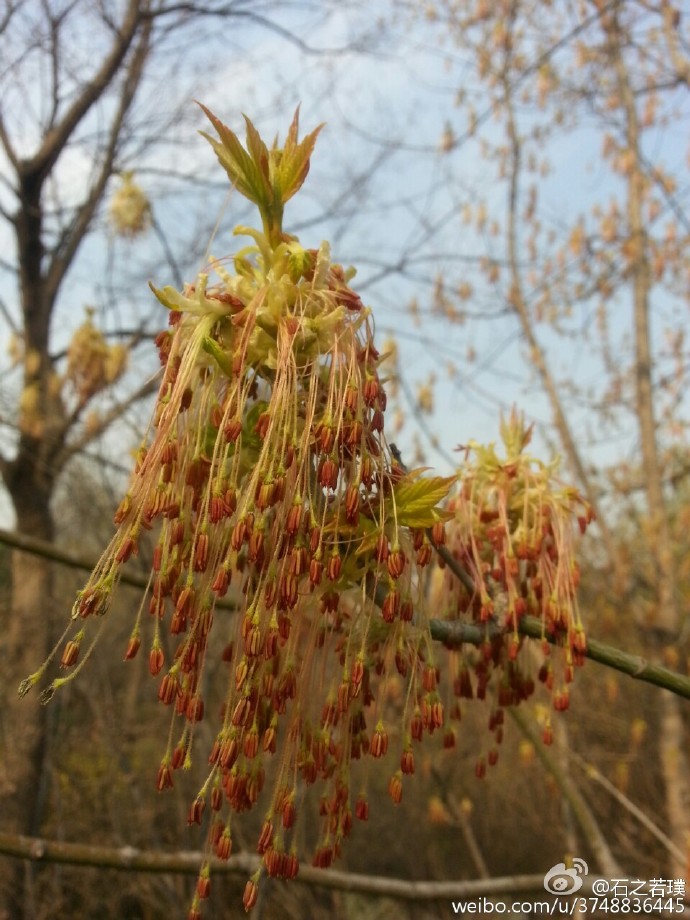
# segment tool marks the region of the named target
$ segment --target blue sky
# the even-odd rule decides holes
[[[546,455],[550,417],[548,406],[526,363],[516,321],[508,314],[488,323],[485,317],[506,311],[493,292],[476,284],[471,261],[485,250],[502,256],[502,242],[462,222],[462,208],[485,198],[489,213],[505,208],[505,187],[495,182],[494,166],[484,161],[478,141],[471,139],[446,155],[438,147],[446,124],[459,136],[465,132],[464,116],[452,103],[458,87],[475,92],[457,49],[440,42],[438,28],[422,21],[378,25],[376,15],[390,11],[386,3],[321,6],[286,4],[271,17],[313,48],[344,49],[356,38],[361,49],[327,56],[309,54],[276,32],[244,23],[220,30],[209,24],[195,47],[170,48],[157,67],[152,92],[138,106],[139,122],[164,118],[155,89],[169,78],[182,106],[183,120],[168,128],[169,143],[128,161],[154,202],[155,214],[177,256],[184,277],[191,280],[201,263],[212,224],[220,222],[212,254],[222,256],[238,246],[229,234],[234,223],[247,221],[248,210],[237,195],[228,200],[223,188],[224,176],[207,144],[195,132],[206,125],[192,98],[199,98],[238,131],[245,110],[267,137],[284,132],[299,102],[304,130],[325,121],[304,191],[286,210],[286,229],[296,228],[306,246],[330,238],[335,259],[358,266],[358,283],[373,311],[381,341],[396,333],[402,367],[411,394],[433,374],[437,380],[434,413],[422,419],[442,450],[434,450],[423,431],[421,437],[430,463],[447,470],[456,444],[498,438],[499,413],[515,404],[537,423],[537,448]],[[135,245],[111,240],[103,214],[98,229],[86,242],[82,258],[70,276],[69,296],[62,298],[57,315],[55,348],[64,348],[86,304],[100,305],[106,326],[133,323],[143,311],[156,311],[145,281],[163,284],[172,281],[155,236]],[[595,199],[606,200],[617,188],[601,160],[600,133],[590,128],[555,142],[548,152],[556,167],[540,188],[545,217],[565,226]],[[590,384],[595,398],[601,391],[604,371],[590,343],[559,337],[543,326],[539,332],[556,374]],[[466,276],[476,287],[464,326],[451,325],[429,314],[430,293],[439,272],[454,289]],[[636,430],[625,424],[621,430],[593,431],[591,457],[606,462],[635,452]],[[88,150],[74,147],[60,165],[60,193],[66,201],[78,198],[89,163]],[[681,127],[669,131],[661,152],[671,162],[683,158]],[[148,361],[143,350],[127,379],[133,385],[156,368],[153,348]],[[585,437],[589,416],[586,408],[571,410],[576,429]],[[164,175],[169,168],[199,177],[202,188]],[[399,438],[402,449],[411,453],[415,424],[412,419]],[[623,302],[616,314],[621,342],[629,320],[629,308]],[[481,129],[493,143],[500,138],[499,128],[489,121]],[[3,275],[1,294],[13,306],[12,283]],[[118,430],[116,445],[106,439],[105,451],[131,437],[131,429]],[[575,310],[573,325],[587,323],[589,306]],[[422,319],[415,323],[407,308],[416,297]],[[381,273],[402,260],[406,273]],[[0,245],[5,253],[12,242],[1,227]],[[455,364],[455,378],[448,379],[447,362]]]

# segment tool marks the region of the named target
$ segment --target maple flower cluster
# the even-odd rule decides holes
[[[151,428],[115,517],[116,533],[74,605],[71,622],[55,652],[64,671],[43,691],[44,702],[82,668],[97,637],[122,571],[145,537],[154,543],[149,581],[124,656],[134,659],[148,635],[148,664],[162,704],[170,710],[171,727],[156,778],[159,791],[173,786],[176,771],[191,766],[196,727],[202,719],[213,725],[207,776],[189,810],[189,822],[208,826],[207,856],[230,858],[236,816],[260,805],[265,816],[257,844],[262,868],[247,882],[243,904],[249,910],[257,900],[260,874],[292,879],[300,869],[294,829],[314,797],[321,823],[312,863],[330,867],[356,819],[368,819],[366,792],[352,788],[352,763],[393,753],[400,761],[389,782],[390,797],[400,802],[404,775],[415,772],[413,744],[439,730],[446,747],[453,747],[428,610],[486,625],[487,638],[469,675],[469,652],[452,650],[451,715],[459,716],[459,697],[484,694],[493,678],[501,707],[529,696],[520,662],[519,618],[526,611],[544,616],[544,631],[566,635],[566,668],[580,660],[585,645],[575,610],[567,509],[552,501],[545,481],[515,454],[512,468],[485,455],[445,511],[439,507],[457,480],[407,471],[392,453],[384,434],[386,395],[369,312],[350,285],[353,273],[332,262],[327,243],[310,250],[282,231],[282,208],[306,177],[318,129],[299,141],[296,116],[283,148],[267,148],[248,119],[246,149],[230,129],[205,110],[220,139],[207,136],[236,190],[258,205],[263,229],[237,228],[251,242],[230,260],[215,260],[183,291],[151,288],[169,312],[169,327],[155,339],[163,371]],[[429,591],[425,570],[443,544],[469,575],[463,586],[445,569]],[[197,920],[211,885],[208,860],[199,876],[189,918]],[[208,676],[216,678],[221,660],[225,698],[219,714],[208,704]],[[393,674],[406,685],[395,706],[389,704]],[[43,678],[48,662],[22,685],[23,693]],[[487,629],[497,620],[503,631],[494,642]],[[166,658],[164,630],[172,637],[173,654]]]
[[[451,650],[449,668],[450,685],[454,697],[449,710],[452,719],[459,719],[462,698],[485,700],[490,703],[489,730],[493,740],[477,760],[475,771],[480,779],[498,759],[498,748],[503,737],[504,710],[530,698],[540,683],[552,697],[553,710],[560,712],[569,708],[569,686],[586,656],[586,637],[576,598],[580,572],[575,557],[575,531],[583,533],[592,520],[592,510],[575,489],[559,483],[555,476],[558,461],[546,465],[526,452],[533,430],[514,412],[500,426],[506,456],[500,457],[493,445],[486,447],[471,441],[458,476],[460,489],[446,504],[453,517],[446,527],[446,548],[455,564],[470,576],[463,581],[447,565],[436,570],[430,601],[443,620],[473,624],[481,630],[482,640],[476,647],[466,643]],[[524,618],[532,618],[540,625],[541,641],[533,642],[519,628]],[[543,720],[543,742],[550,745],[553,736],[550,718]]]

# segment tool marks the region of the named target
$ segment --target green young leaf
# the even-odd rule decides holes
[[[199,133],[212,145],[220,163],[226,171],[235,188],[243,195],[263,209],[269,205],[270,187],[264,179],[259,166],[244,148],[235,133],[207,109],[203,104],[199,103],[201,108],[209,119],[220,137],[220,142],[203,131]],[[259,137],[252,125],[253,134]]]
[[[273,204],[273,191],[270,179],[270,157],[268,149],[266,145],[261,138],[257,130],[249,118],[244,114],[246,128],[247,148],[259,175],[260,175],[269,204]]]
[[[299,143],[297,139],[298,135],[299,107],[294,115],[278,165],[276,178],[279,189],[280,197],[283,203],[290,199],[299,189],[303,183],[309,171],[310,160],[318,135],[324,125],[320,125]]]
[[[213,338],[208,337],[203,340],[203,350],[213,357],[220,368],[228,377],[232,377],[232,361],[230,357]]]
[[[429,527],[439,521],[450,519],[453,514],[436,507],[448,494],[452,486],[457,480],[455,476],[421,478],[422,468],[411,472],[395,486],[394,493],[398,524],[410,527]]]

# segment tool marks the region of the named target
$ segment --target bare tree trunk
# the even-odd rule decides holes
[[[48,654],[50,642],[50,621],[52,610],[52,567],[49,562],[13,549],[11,566],[12,584],[12,601],[9,609],[4,611],[0,628],[0,697],[3,701],[0,718],[0,748],[2,752],[2,768],[0,772],[0,812],[4,828],[23,834],[36,834],[40,831],[44,751],[46,736],[46,712],[34,695],[20,701],[17,686]],[[0,917],[15,920],[31,917],[31,881],[34,870],[29,863],[16,865],[5,864],[0,875]],[[22,532],[46,539],[53,538],[53,526],[46,492],[27,493],[16,501],[18,525]]]
[[[630,167],[627,173],[627,193],[628,249],[632,287],[635,340],[635,376],[637,411],[646,495],[651,528],[649,549],[656,566],[657,604],[653,620],[645,625],[657,659],[662,656],[664,646],[675,641],[679,626],[679,619],[672,543],[663,488],[655,419],[650,326],[650,297],[652,281],[648,245],[643,214],[644,190],[647,184],[640,146],[640,129],[635,98],[622,48],[623,34],[615,7],[610,13],[602,17],[602,24],[606,31],[609,51],[614,67],[625,121],[627,150],[630,158]],[[681,853],[686,852],[690,829],[690,767],[685,751],[685,734],[678,699],[663,692],[659,698],[659,751],[664,779],[670,838]],[[673,857],[671,871],[676,878],[684,878],[686,865]]]

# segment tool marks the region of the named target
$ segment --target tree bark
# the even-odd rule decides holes
[[[3,701],[0,729],[0,747],[2,751],[2,768],[0,772],[0,810],[4,827],[17,833],[36,834],[40,831],[44,750],[46,739],[46,712],[35,696],[20,700],[17,693],[18,684],[48,655],[51,638],[50,622],[53,603],[51,562],[14,549],[11,563],[12,591],[10,608],[3,612],[0,630],[0,697]],[[31,916],[31,881],[34,869],[29,863],[12,865],[5,863],[0,874],[0,917],[15,920]],[[52,539],[54,530],[49,505],[49,493],[41,489],[32,490],[28,476],[13,496],[20,530],[43,539]]]

